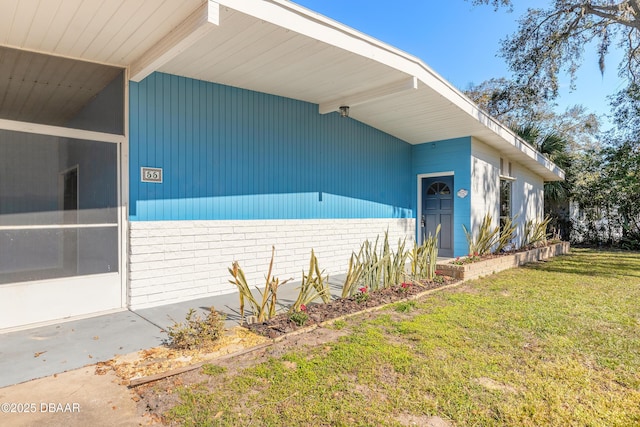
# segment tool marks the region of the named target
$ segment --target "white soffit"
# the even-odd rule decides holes
[[[163,72],[268,93],[318,104],[320,113],[336,112],[341,104],[350,106],[350,117],[413,144],[470,136],[475,137],[530,168],[547,180],[563,179],[564,174],[559,168],[516,137],[510,130],[485,114],[476,105],[419,59],[341,24],[286,0],[219,0],[219,25],[157,70]]]
[[[187,19],[201,4],[207,4],[204,0],[27,0],[0,0],[0,45],[124,67],[129,66],[155,45],[165,36]]]
[[[44,1],[0,0],[0,45],[129,68],[133,79],[140,80],[153,71],[160,71],[296,99],[318,104],[322,113],[351,102],[350,117],[413,144],[467,136],[475,137],[533,169],[547,180],[561,179],[563,173],[516,137],[509,130],[486,115],[465,96],[418,59],[382,42],[289,1],[283,0],[50,0]]]

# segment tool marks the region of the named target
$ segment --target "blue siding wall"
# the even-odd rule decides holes
[[[468,245],[463,231],[462,224],[470,229],[471,195],[471,137],[466,137],[442,141],[433,142],[412,146],[412,171],[413,175],[412,192],[417,203],[417,175],[422,174],[447,172],[454,171],[454,256],[462,256],[468,253]],[[461,189],[466,189],[469,194],[464,198],[460,198],[455,194]]]
[[[143,220],[361,218],[414,217],[415,187],[411,173],[411,145],[354,120],[341,118],[335,113],[320,116],[317,105],[271,95],[165,74],[155,73],[139,83],[130,82],[130,220]],[[140,183],[140,170],[142,166],[163,168],[164,180],[162,184]]]

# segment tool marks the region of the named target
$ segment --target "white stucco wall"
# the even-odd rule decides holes
[[[515,179],[512,185],[512,215],[520,214],[518,220],[519,224],[517,241],[520,245],[524,230],[524,225],[528,220],[541,221],[544,215],[544,183],[543,179],[528,169],[517,163],[512,162],[512,174]]]
[[[488,212],[492,217],[494,226],[499,225],[499,179],[500,153],[496,150],[483,143],[476,138],[472,138],[471,151],[471,185],[472,189],[471,194],[471,225],[472,229],[477,230]]]
[[[272,244],[276,248],[273,275],[283,280],[291,277],[300,281],[302,270],[308,268],[311,249],[315,252],[320,268],[330,274],[345,273],[352,251],[357,251],[366,239],[373,241],[388,229],[391,246],[395,249],[398,239],[406,237],[408,242],[412,242],[415,234],[415,220],[407,218],[396,219],[326,219],[292,220],[168,221],[131,222],[129,228],[130,237],[129,262],[129,290],[130,306],[135,309],[155,306],[214,295],[235,292],[236,287],[228,282],[231,277],[228,270],[234,260],[239,262],[250,284],[263,286],[271,255]]]
[[[494,226],[499,225],[499,206],[500,158],[503,157],[505,168],[511,161],[512,193],[512,216],[519,215],[517,219],[518,227],[516,243],[520,244],[526,221],[531,220],[542,220],[544,209],[544,200],[543,195],[544,183],[542,178],[530,170],[508,158],[476,138],[472,138],[471,180],[472,184],[471,198],[471,227],[477,230],[487,212],[491,214]]]

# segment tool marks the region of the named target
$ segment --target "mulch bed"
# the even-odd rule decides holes
[[[407,299],[430,289],[436,289],[455,282],[455,279],[447,276],[438,276],[444,279],[442,282],[424,281],[419,284],[413,284],[407,288],[402,288],[401,285],[370,292],[366,301],[357,302],[355,297],[339,298],[327,303],[310,303],[306,308],[308,319],[303,326],[299,326],[290,319],[287,313],[280,314],[267,321],[242,325],[253,332],[271,338],[275,338],[300,329],[319,324],[328,320],[334,319],[371,308]]]

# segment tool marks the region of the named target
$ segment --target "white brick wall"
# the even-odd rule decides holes
[[[328,219],[294,220],[174,221],[130,222],[129,227],[130,242],[129,249],[129,292],[130,306],[135,309],[160,305],[219,294],[235,292],[235,286],[227,282],[231,277],[228,270],[234,260],[239,262],[251,284],[262,285],[268,268],[272,245],[276,248],[273,274],[282,279],[293,278],[300,281],[301,270],[308,268],[311,249],[315,251],[320,267],[330,274],[344,273],[348,267],[348,261],[352,251],[357,251],[366,239],[373,241],[388,229],[391,244],[394,248],[399,238],[407,237],[408,242],[413,241],[415,233],[415,219]]]

